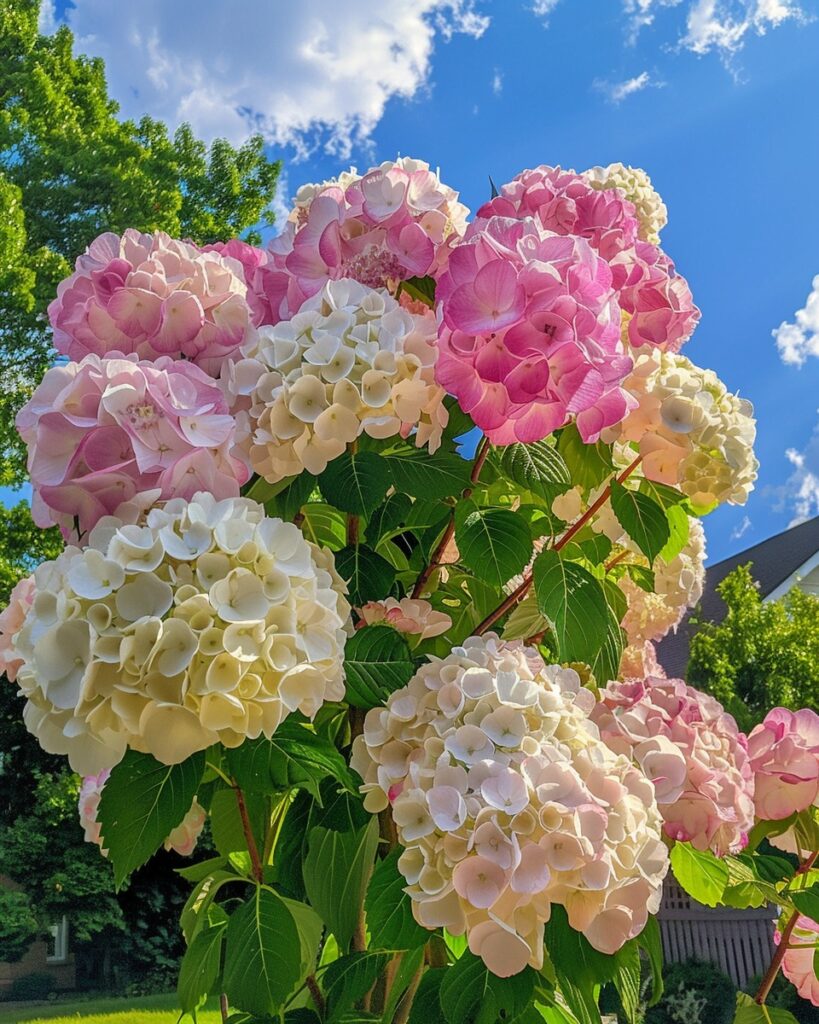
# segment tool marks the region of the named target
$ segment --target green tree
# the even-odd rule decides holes
[[[720,624],[702,622],[692,640],[687,678],[690,683],[716,696],[736,718],[741,728],[748,729],[759,722],[772,707],[779,706],[794,709],[819,707],[819,599],[794,586],[782,600],[763,602],[749,564],[738,567],[723,580],[717,590],[729,610]]]
[[[40,0],[0,0],[0,315],[0,356],[4,385],[0,403],[0,485],[19,485],[24,478],[24,459],[13,428],[14,415],[52,359],[46,310],[60,280],[70,272],[75,257],[100,233],[134,227],[148,232],[157,228],[202,244],[244,235],[248,241],[259,241],[257,226],[273,223],[271,205],[281,164],[266,157],[260,135],[237,148],[220,139],[207,148],[185,124],[171,136],[163,123],[144,116],[138,123],[118,118],[118,105],[108,97],[103,61],[74,55],[72,34],[65,26],[49,37],[37,31]]]
[[[0,886],[0,962],[13,963],[21,959],[32,942],[42,935],[42,928],[35,914],[30,896],[24,891]]]

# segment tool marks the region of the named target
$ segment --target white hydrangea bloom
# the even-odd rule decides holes
[[[683,356],[644,347],[634,351],[634,369],[623,386],[639,403],[621,423],[603,432],[605,443],[632,443],[638,445],[642,459],[640,468],[645,478],[677,487],[696,505],[707,508],[721,503],[744,504],[753,488],[759,466],[753,452],[756,427],[751,403],[729,392],[713,371],[700,369]]]
[[[371,709],[353,749],[352,766],[364,778],[365,805],[374,813],[389,807],[404,849],[399,861],[417,922],[428,928],[444,926],[455,935],[466,932],[471,950],[495,973],[504,977],[542,963],[544,926],[553,902],[565,906],[572,926],[585,934],[595,948],[610,954],[643,929],[648,914],[656,912],[668,863],[653,786],[626,758],[611,753],[588,718],[595,701],[573,670],[546,665],[534,649],[489,635],[470,638],[443,659],[435,659],[420,668],[409,684],[391,695],[385,708]]]
[[[25,724],[48,752],[66,754],[74,771],[91,776],[118,763],[128,746],[150,753],[163,763],[176,763],[218,741],[234,747],[245,739],[272,734],[285,716],[297,709],[312,718],[323,702],[344,697],[342,662],[349,608],[331,553],[308,543],[295,525],[266,517],[262,506],[248,498],[217,500],[201,492],[189,502],[177,498],[150,512],[143,526],[104,516],[90,535],[87,549],[67,548],[56,560],[43,563],[34,573],[34,598],[13,643],[23,663],[16,680],[26,701]]]
[[[587,171],[583,175],[592,187],[599,190],[617,188],[623,192],[628,200],[634,204],[640,224],[639,237],[645,241],[659,245],[661,231],[667,223],[667,209],[660,196],[653,187],[649,176],[644,170],[613,162],[606,167],[595,166]]]
[[[436,451],[449,416],[443,402],[446,393],[434,380],[437,333],[436,319],[430,310],[424,315],[407,310],[384,289],[375,290],[348,279],[328,282],[317,295],[307,300],[293,319],[260,329],[245,350],[245,359],[230,369],[226,384],[236,409],[249,405],[249,418],[239,450],[245,451],[256,473],[272,483],[305,470],[317,475],[363,432],[374,438],[413,435],[415,444]]]
[[[689,517],[689,534],[687,542],[677,556],[667,562],[658,556],[651,565],[654,575],[654,588],[650,593],[640,587],[627,574],[618,579],[618,585],[628,601],[628,609],[621,623],[627,635],[629,645],[641,646],[647,641],[657,642],[678,625],[687,610],[696,606],[702,595],[705,576],[705,535],[700,519]],[[621,564],[641,564],[648,567],[648,563],[628,537],[624,536],[620,542],[631,552]]]

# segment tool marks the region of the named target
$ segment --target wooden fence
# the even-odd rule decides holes
[[[776,908],[770,905],[754,910],[741,910],[730,908],[708,908],[694,901],[679,885],[670,874],[666,880],[661,908],[658,917],[666,962],[676,963],[695,958],[712,962],[723,970],[740,989],[755,975],[762,973],[769,964],[774,946],[773,941],[774,922],[777,916]]]

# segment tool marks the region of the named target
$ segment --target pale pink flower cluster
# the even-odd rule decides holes
[[[452,626],[452,618],[444,612],[436,611],[428,601],[419,599],[405,598],[398,600],[390,597],[382,601],[372,601],[364,604],[360,610],[361,620],[357,627],[383,622],[400,632],[415,636],[421,641],[443,634]]]
[[[572,235],[584,238],[610,267],[620,309],[626,314],[623,325],[632,346],[647,344],[677,351],[691,335],[700,317],[686,280],[675,272],[673,263],[656,245],[640,240],[638,212],[633,205],[618,188],[599,189],[586,176],[543,165],[533,170],[526,170],[501,188],[500,194],[479,209],[478,217],[536,218],[544,228],[562,235]]]
[[[245,350],[246,359],[231,365],[226,385],[237,410],[245,403],[250,411],[238,414],[241,422],[249,424],[239,450],[246,453],[254,471],[271,483],[306,470],[317,475],[363,433],[375,438],[412,437],[416,445],[437,450],[449,415],[444,405],[445,391],[435,380],[437,326],[432,312],[420,315],[405,310],[385,289],[376,290],[347,279],[328,282],[288,321],[260,329]]]
[[[57,351],[76,361],[90,354],[105,356],[112,352],[137,355],[145,360],[163,356],[189,359],[213,376],[218,376],[223,361],[243,342],[250,320],[243,265],[226,252],[204,252],[193,244],[173,239],[163,232],[144,234],[129,228],[121,237],[111,232],[100,235],[77,260],[74,274],[59,284],[57,296],[47,310],[54,330],[54,344]]]
[[[648,676],[660,678],[666,677],[666,672],[658,660],[655,644],[649,640],[642,643],[627,644],[621,657],[619,668],[619,677],[625,680],[636,679],[644,679]]]
[[[654,783],[666,835],[675,840],[688,841],[698,850],[710,849],[719,856],[740,851],[747,843],[748,834],[754,822],[754,782],[745,735],[739,732],[734,720],[715,699],[686,685],[681,679],[652,678],[608,683],[591,715],[603,739],[614,752],[631,757]]]
[[[755,778],[755,800],[757,817],[763,820],[780,820],[819,804],[819,715],[807,708],[795,712],[782,708],[775,708],[768,713],[763,721],[752,730],[748,738],[748,749]]]
[[[387,162],[361,176],[352,173],[319,186],[305,186],[298,194],[296,207],[282,234],[270,243],[268,263],[258,270],[256,290],[263,292],[267,308],[266,323],[275,324],[290,317],[329,280],[349,278],[373,288],[394,287],[407,278],[437,275],[446,263],[451,247],[465,229],[467,210],[458,200],[458,194],[444,183],[425,162],[404,157],[395,162]]]
[[[34,573],[34,599],[13,639],[15,656],[23,661],[17,674],[25,724],[47,752],[67,755],[73,770],[91,776],[118,763],[128,747],[148,753],[167,765],[177,763],[217,742],[232,747],[263,734],[270,737],[284,718],[294,710],[313,718],[325,700],[340,701],[344,694],[342,661],[350,610],[330,552],[311,545],[295,525],[266,517],[262,506],[247,498],[217,500],[202,492],[188,501],[177,498],[151,510],[141,526],[104,516],[91,533],[86,548],[67,547],[56,560],[42,563]]]
[[[730,393],[713,371],[701,369],[679,354],[644,348],[634,353],[636,365],[624,385],[637,403],[622,423],[603,432],[605,443],[628,443],[636,447],[641,457],[640,470],[647,479],[677,487],[689,496],[694,505],[706,508],[723,503],[744,504],[753,488],[759,466],[753,452],[756,429],[751,402]]]
[[[649,176],[643,169],[626,166],[621,163],[613,163],[604,168],[597,166],[586,171],[583,176],[594,189],[619,189],[634,206],[639,225],[638,238],[658,246],[660,233],[667,222],[667,209],[660,196],[653,187]]]
[[[800,996],[815,1006],[819,1006],[819,980],[815,967],[815,957],[819,935],[819,923],[804,915],[800,915],[789,939],[789,947],[783,958],[782,965],[783,974],[796,988]],[[774,937],[777,946],[781,941],[781,933],[777,930]]]
[[[689,538],[680,552],[667,562],[659,556],[653,561],[654,588],[647,592],[626,573],[616,583],[627,599],[628,608],[621,624],[627,635],[629,645],[641,645],[646,641],[658,641],[678,625],[687,610],[696,606],[702,595],[705,578],[705,536],[700,520],[689,516]],[[637,547],[626,536],[620,541],[635,552]],[[645,558],[636,553],[629,560],[649,565]]]
[[[204,489],[218,498],[235,497],[250,474],[244,463],[229,454],[235,442],[235,424],[218,384],[190,362],[161,357],[153,361],[138,361],[137,356],[103,358],[89,354],[81,362],[51,367],[15,421],[28,450],[28,466],[34,491],[32,511],[35,522],[42,527],[58,524],[67,538],[75,528],[82,537],[104,516],[115,512],[138,496],[148,494],[148,503],[173,497],[190,497]]]
[[[258,290],[260,276],[257,272],[260,268],[266,266],[269,260],[268,252],[239,239],[232,239],[227,242],[218,242],[200,247],[203,253],[214,252],[241,264],[247,289],[246,297],[251,316],[251,322],[257,326],[265,322],[267,307],[264,297]],[[214,375],[218,376],[218,370]]]
[[[472,223],[462,243],[456,246],[436,291],[443,317],[437,378],[494,444],[538,441],[573,419],[585,441],[595,441],[604,427],[620,422],[632,404],[622,385],[632,366],[620,340],[620,312],[609,266],[583,237],[559,235],[540,226],[538,220],[494,217]]]
[[[23,662],[14,646],[13,639],[24,623],[25,617],[34,599],[35,587],[34,579],[30,576],[19,581],[12,590],[8,604],[0,615],[0,674],[4,674],[10,682],[15,682],[18,671]]]
[[[470,948],[494,973],[504,977],[542,963],[544,926],[553,902],[564,905],[572,927],[584,933],[595,948],[611,954],[644,928],[649,913],[656,912],[668,863],[652,785],[629,761],[608,751],[588,717],[594,698],[573,670],[545,665],[538,653],[519,642],[506,643],[491,634],[470,638],[444,658],[423,665],[406,686],[390,695],[386,707],[370,710],[350,762],[364,780],[365,806],[373,813],[389,808],[404,850],[399,861],[417,922],[428,928],[445,927],[453,934],[466,933]]]
[[[103,856],[108,856],[108,850],[102,848],[101,825],[98,819],[98,810],[103,788],[110,775],[110,771],[105,770],[95,775],[87,776],[83,778],[80,790],[78,806],[81,827],[83,827],[85,840],[98,845]],[[173,850],[182,856],[190,856],[194,850],[205,823],[207,815],[195,796],[192,805],[180,824],[173,829],[162,845],[169,851]]]

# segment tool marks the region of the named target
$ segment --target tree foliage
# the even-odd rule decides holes
[[[733,715],[742,729],[748,729],[760,722],[770,707],[781,706],[795,710],[801,707],[819,708],[819,599],[794,586],[782,600],[764,602],[753,578],[753,565],[749,564],[738,567],[723,580],[717,589],[728,608],[725,618],[718,624],[702,622],[691,642],[688,682],[716,696]]]
[[[132,227],[145,231],[159,230],[203,244],[239,236],[258,242],[258,225],[273,223],[271,207],[280,166],[265,155],[260,135],[237,148],[220,139],[207,148],[185,124],[171,136],[163,123],[145,116],[138,123],[118,118],[118,105],[108,96],[103,61],[73,54],[73,36],[65,26],[49,37],[38,33],[39,0],[4,0],[0,5],[0,239],[0,356],[4,385],[0,405],[0,484],[19,485],[24,475],[22,452],[13,430],[13,417],[51,359],[46,307],[77,256],[99,233]]]

